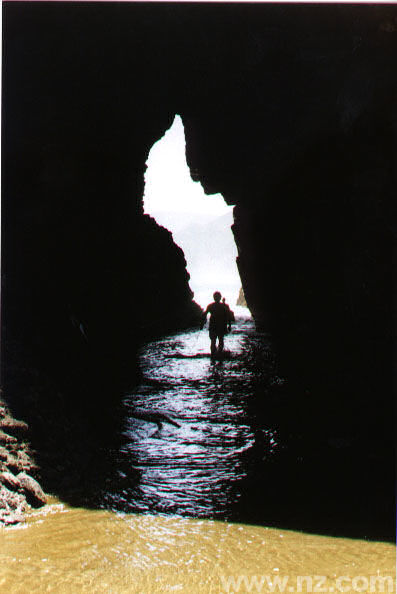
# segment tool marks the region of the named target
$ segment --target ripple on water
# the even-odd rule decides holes
[[[239,496],[237,485],[246,475],[247,454],[256,441],[255,422],[250,416],[248,404],[253,392],[251,384],[256,375],[247,369],[244,358],[250,350],[246,348],[247,337],[255,335],[252,319],[240,318],[232,331],[226,338],[227,351],[222,362],[212,364],[210,360],[208,332],[195,330],[152,342],[141,349],[140,358],[144,378],[140,386],[125,398],[124,444],[117,455],[119,464],[127,474],[129,467],[139,472],[139,484],[116,484],[105,496],[106,503],[114,509],[142,510],[154,512],[170,511],[176,514],[209,517],[228,517],[231,508]]]

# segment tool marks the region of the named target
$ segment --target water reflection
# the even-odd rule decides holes
[[[229,517],[240,496],[239,485],[244,478],[258,448],[263,459],[277,448],[272,427],[258,427],[250,405],[258,375],[266,372],[270,383],[272,370],[271,358],[265,355],[272,350],[269,341],[254,342],[256,335],[252,319],[240,313],[231,333],[226,338],[226,352],[223,361],[212,364],[210,360],[208,332],[196,330],[152,342],[143,348],[139,357],[144,378],[142,383],[133,393],[126,395],[124,402],[126,413],[124,432],[125,442],[117,454],[118,482],[105,494],[106,503],[113,508],[129,511],[170,513],[198,517]],[[131,471],[134,477],[139,476],[139,481],[130,481]],[[255,365],[250,367],[254,351]],[[262,365],[258,365],[258,357],[262,358]]]

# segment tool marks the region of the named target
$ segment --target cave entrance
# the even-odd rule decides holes
[[[241,282],[236,264],[237,250],[231,228],[233,221],[232,207],[226,204],[221,194],[206,195],[200,183],[192,180],[186,160],[184,127],[180,116],[176,115],[172,125],[162,138],[153,145],[148,157],[145,178],[144,211],[172,233],[174,241],[183,250],[187,264],[187,269],[190,275],[189,285],[194,294],[194,300],[204,308],[211,300],[214,290],[219,290],[231,306],[235,306],[238,298]]]

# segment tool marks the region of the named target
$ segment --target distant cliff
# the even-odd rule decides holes
[[[247,305],[243,289],[241,286],[236,304],[236,305],[240,306],[247,307]]]

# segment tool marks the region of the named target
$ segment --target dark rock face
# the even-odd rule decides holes
[[[136,52],[148,43],[152,34],[150,26],[142,29],[143,38],[134,40],[124,18],[111,8],[75,11],[66,6],[61,11],[39,7],[37,11],[25,4],[18,10],[6,10],[8,59],[5,100],[8,115],[4,122],[6,153],[3,218],[5,259],[3,271],[4,301],[5,369],[8,399],[12,397],[12,382],[22,373],[21,364],[54,378],[73,393],[79,383],[84,394],[110,390],[115,394],[133,380],[131,366],[135,351],[147,328],[149,335],[195,323],[197,310],[192,303],[182,256],[167,233],[142,216],[145,162],[151,146],[172,123],[172,114],[160,95],[154,98],[162,80],[150,86],[157,73],[144,65]],[[87,35],[93,16],[95,36]],[[43,32],[36,28],[43,17]],[[59,56],[53,63],[50,57],[54,52]],[[26,37],[26,45],[20,43],[21,35]]]
[[[173,243],[172,234],[166,229],[158,225],[153,218],[144,214],[140,219],[136,239],[140,255],[135,298],[137,304],[136,315],[139,337],[143,339],[163,333],[169,333],[177,329],[182,329],[199,321],[202,312],[200,307],[192,300],[193,294],[188,285],[189,275],[186,270],[186,262],[182,250]]]
[[[236,204],[234,231],[239,252],[238,262],[246,300],[260,327],[273,333],[284,373],[305,398],[301,419],[321,415],[322,421],[336,427],[354,424],[361,435],[390,436],[392,274],[391,269],[392,235],[390,204],[396,121],[392,103],[396,52],[396,8],[384,6],[174,5],[20,3],[5,5],[3,233],[3,278],[4,370],[8,397],[16,406],[15,386],[22,364],[51,377],[73,392],[83,384],[87,398],[95,383],[116,393],[131,380],[131,359],[143,335],[176,329],[193,321],[195,314],[180,253],[164,230],[142,214],[143,176],[148,152],[179,112],[185,124],[188,162],[194,178],[200,180],[208,193],[221,192],[229,204]]]

